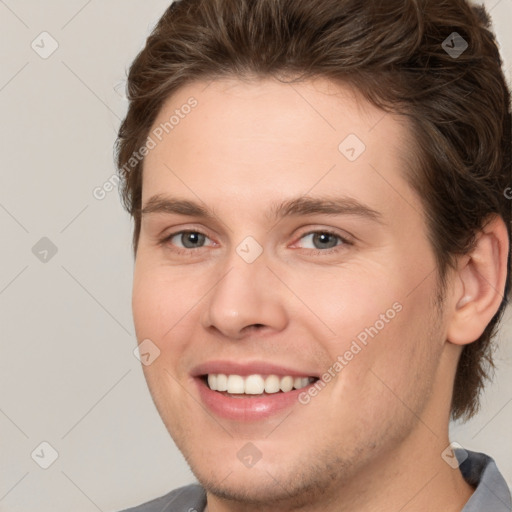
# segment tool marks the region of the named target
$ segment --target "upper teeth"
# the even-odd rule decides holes
[[[264,377],[261,375],[255,374],[244,377],[239,375],[213,374],[208,374],[208,384],[210,388],[215,391],[226,391],[233,394],[249,394],[276,393],[280,391],[287,392],[294,388],[299,389],[304,387],[314,380],[314,378],[304,377],[296,377],[288,376],[280,377],[276,375],[271,375]]]

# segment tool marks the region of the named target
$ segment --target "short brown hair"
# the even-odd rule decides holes
[[[444,290],[448,268],[453,268],[457,255],[466,254],[472,247],[476,234],[493,214],[501,215],[506,224],[510,241],[511,219],[511,202],[504,191],[511,186],[511,133],[510,94],[501,68],[502,62],[484,7],[472,7],[462,0],[180,0],[171,4],[159,21],[130,68],[127,87],[129,109],[119,131],[116,147],[123,205],[134,218],[133,249],[136,256],[140,227],[143,159],[132,158],[145,145],[151,128],[165,100],[181,87],[193,81],[229,77],[249,78],[292,77],[291,81],[323,77],[354,86],[377,107],[408,117],[415,144],[409,155],[417,164],[408,171],[406,179],[421,198],[427,221],[428,235],[436,257],[439,281]],[[499,309],[478,340],[464,347],[455,376],[451,413],[453,419],[468,419],[478,411],[480,393],[493,368],[492,339],[507,302],[511,284],[511,263],[509,254],[504,297]],[[454,34],[468,47],[459,56],[447,50],[454,46]]]

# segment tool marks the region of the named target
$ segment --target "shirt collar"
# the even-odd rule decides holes
[[[510,491],[506,482],[502,475],[498,469],[494,460],[486,454],[464,450],[456,449],[455,452],[458,460],[464,459],[467,453],[467,458],[460,464],[459,468],[465,480],[471,485],[475,487],[475,491],[461,512],[510,512],[512,509],[512,500]]]

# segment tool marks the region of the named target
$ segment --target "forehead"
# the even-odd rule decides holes
[[[149,134],[154,140],[155,146],[145,158],[144,167],[142,205],[153,195],[168,192],[196,199],[199,193],[205,201],[209,198],[218,202],[223,199],[240,203],[270,200],[303,194],[309,191],[325,195],[334,191],[366,199],[389,209],[382,199],[396,197],[395,209],[406,210],[417,200],[401,175],[407,168],[407,148],[411,147],[408,127],[403,118],[386,113],[367,102],[353,88],[322,79],[290,84],[270,79],[246,81],[233,78],[188,84],[177,91],[164,103]]]
[[[381,131],[386,131],[391,127],[396,137],[402,136],[399,118],[387,114],[369,103],[351,87],[320,78],[298,83],[284,83],[270,78],[246,81],[234,78],[227,78],[208,82],[194,82],[179,89],[164,103],[153,125],[153,130],[163,129],[162,137],[185,150],[193,149],[196,154],[210,149],[214,140],[214,148],[234,150],[232,141],[233,137],[237,139],[237,156],[247,155],[248,160],[257,155],[259,160],[268,154],[258,152],[264,144],[272,150],[271,157],[278,153],[277,147],[282,147],[283,151],[292,148],[299,159],[308,147],[325,149],[327,155],[337,148],[340,138],[350,133],[358,136],[363,142],[370,141],[368,132],[382,124]],[[190,138],[190,124],[196,131],[197,137]],[[381,142],[375,136],[371,143]],[[188,107],[189,103],[196,103],[193,108]],[[208,134],[208,139],[200,139]]]

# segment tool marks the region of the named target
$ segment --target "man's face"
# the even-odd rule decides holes
[[[142,208],[155,196],[197,205],[197,209],[182,203],[143,216],[134,276],[133,311],[138,343],[148,338],[161,352],[144,370],[151,393],[164,423],[201,483],[208,489],[227,496],[276,501],[290,495],[309,496],[361,476],[390,456],[398,464],[408,446],[434,437],[431,428],[441,425],[448,413],[449,378],[437,369],[443,359],[446,324],[436,313],[436,263],[427,238],[422,206],[402,176],[407,170],[404,156],[411,150],[406,124],[359,99],[347,88],[321,80],[289,85],[268,80],[246,84],[236,79],[186,85],[167,101],[152,130],[175,116],[172,129],[147,155],[144,166]],[[229,391],[212,391],[206,383],[209,374],[211,383]],[[198,103],[194,108],[183,107],[192,95]],[[440,399],[442,413],[430,414]]]

